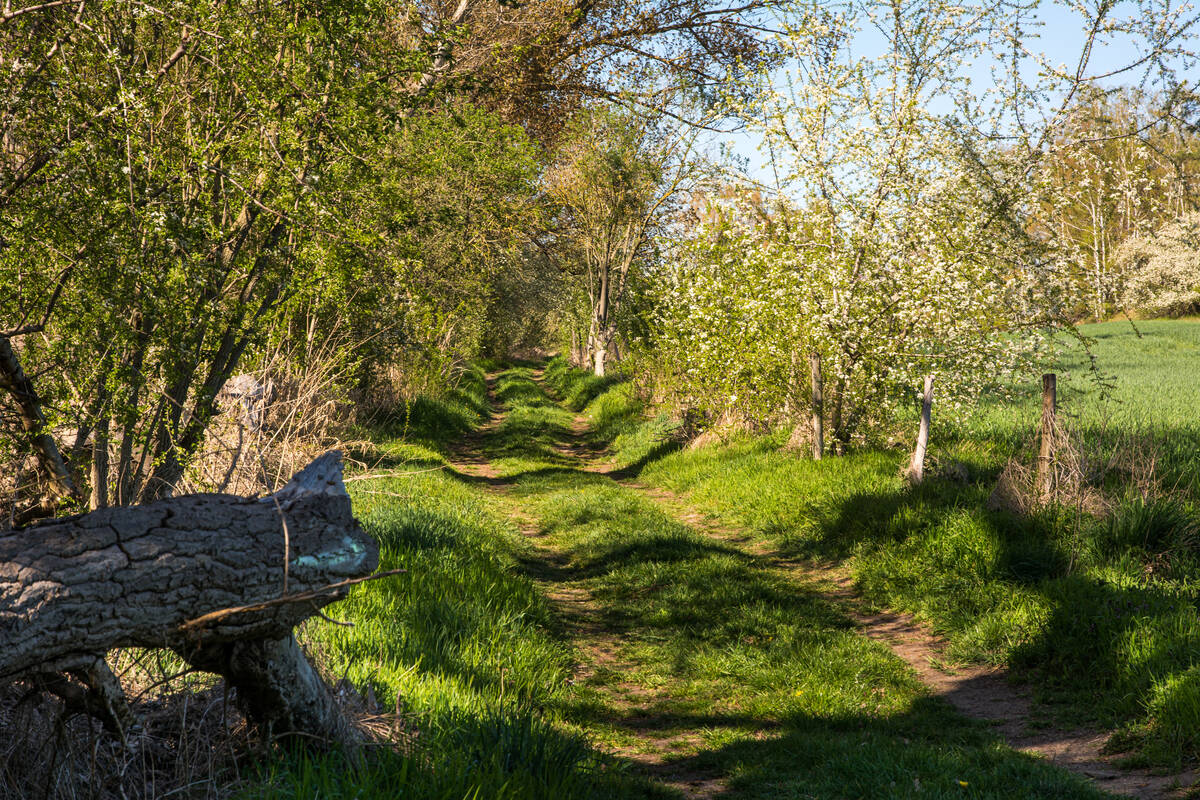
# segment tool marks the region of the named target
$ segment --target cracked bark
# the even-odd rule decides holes
[[[356,524],[342,481],[340,452],[319,457],[275,495],[256,500],[221,494],[190,495],[137,506],[108,508],[0,534],[0,680],[76,670],[117,647],[169,647],[198,668],[222,674],[237,691],[243,710],[272,736],[299,734],[311,741],[353,744],[353,729],[294,640],[292,629],[325,605],[344,596],[349,587],[329,585],[371,574],[378,565],[378,545]]]

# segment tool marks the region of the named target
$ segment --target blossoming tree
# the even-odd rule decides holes
[[[1063,248],[1036,223],[1036,197],[1044,196],[1037,164],[1065,115],[1074,91],[1087,80],[1086,58],[1074,72],[1046,68],[1026,79],[1031,60],[1019,10],[1000,5],[854,0],[837,6],[813,5],[793,19],[786,36],[794,69],[783,89],[775,78],[755,106],[738,105],[738,111],[762,132],[780,176],[779,198],[768,221],[734,212],[678,241],[662,283],[656,341],[690,402],[713,416],[735,405],[742,414],[761,421],[814,394],[809,386],[825,386],[823,411],[838,447],[864,434],[915,395],[925,376],[936,375],[940,395],[959,403],[1044,353],[1052,331],[1071,326],[1062,292]],[[1118,27],[1102,6],[1087,18],[1091,40]],[[1003,78],[984,90],[970,77],[985,65]],[[1174,40],[1148,38],[1160,56]],[[1142,23],[1126,20],[1125,32]]]

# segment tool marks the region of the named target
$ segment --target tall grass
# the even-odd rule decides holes
[[[1144,447],[1160,479],[1149,493],[1121,469],[1093,478],[1109,500],[1098,514],[1070,507],[1046,507],[1025,515],[989,508],[989,499],[1005,460],[1020,453],[1036,422],[1040,397],[1032,388],[1014,401],[989,401],[965,419],[935,422],[932,479],[913,489],[899,477],[907,452],[875,450],[814,462],[781,450],[782,436],[744,437],[725,445],[643,459],[658,423],[635,412],[637,403],[625,386],[610,388],[590,402],[595,431],[613,443],[618,463],[636,464],[640,481],[685,493],[693,504],[764,539],[789,556],[843,560],[851,566],[861,591],[876,604],[913,612],[949,639],[952,657],[1005,665],[1030,682],[1064,721],[1084,721],[1119,730],[1113,746],[1133,749],[1133,761],[1176,766],[1200,756],[1200,620],[1196,604],[1200,589],[1199,438],[1193,409],[1200,407],[1200,324],[1158,322],[1138,324],[1146,338],[1138,339],[1126,322],[1087,327],[1100,372],[1108,372],[1106,392],[1093,379],[1086,353],[1067,351],[1061,368],[1064,412],[1086,446],[1099,454],[1134,442]],[[565,397],[571,390],[569,377],[558,382]],[[961,470],[938,469],[957,461]]]
[[[377,750],[363,765],[336,756],[299,755],[289,761],[264,764],[248,797],[277,798],[558,798],[645,797],[645,784],[624,775],[618,764],[594,750],[583,736],[564,725],[553,709],[567,690],[575,653],[553,632],[554,622],[545,598],[519,566],[527,545],[487,491],[450,467],[443,456],[453,438],[476,427],[489,411],[483,371],[473,370],[459,391],[445,398],[416,400],[372,433],[379,448],[392,455],[380,478],[349,482],[356,515],[381,545],[381,569],[405,569],[400,576],[359,586],[329,612],[352,627],[313,621],[303,631],[305,643],[331,678],[343,678],[376,699],[383,712],[396,712],[395,746]]]

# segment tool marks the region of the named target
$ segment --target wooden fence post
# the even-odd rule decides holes
[[[1036,481],[1039,498],[1044,502],[1050,499],[1054,489],[1053,461],[1055,456],[1057,432],[1056,409],[1056,375],[1052,373],[1043,374],[1043,396],[1039,451]]]
[[[907,474],[908,481],[913,484],[919,484],[923,479],[923,469],[926,452],[931,421],[931,410],[933,398],[933,387],[934,379],[932,375],[927,375],[924,380],[924,388],[922,398],[922,409],[918,437]]]
[[[813,440],[812,445],[812,452],[814,460],[821,460],[824,447],[823,424],[823,385],[821,367],[821,355],[815,351],[810,354],[810,364],[812,387],[812,403],[811,412]]]

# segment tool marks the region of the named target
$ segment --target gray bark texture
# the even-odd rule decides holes
[[[247,714],[274,734],[293,732],[342,741],[349,730],[323,684],[291,636],[294,627],[349,591],[344,582],[370,575],[378,566],[378,546],[356,523],[341,478],[341,454],[333,451],[315,460],[275,495],[253,499],[221,494],[201,494],[162,500],[140,506],[110,508],[0,533],[0,680],[74,670],[119,647],[169,647],[198,668],[223,674],[234,687]]]

